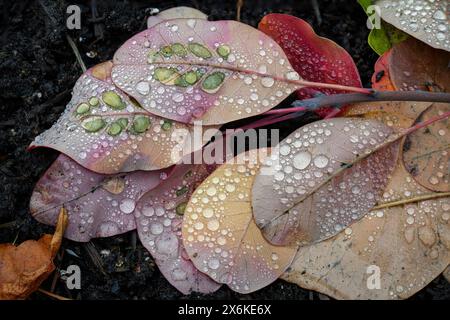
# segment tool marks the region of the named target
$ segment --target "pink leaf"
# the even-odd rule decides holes
[[[279,144],[278,153],[274,153],[270,159],[265,162],[255,180],[252,200],[253,212],[256,222],[267,239],[275,245],[297,244],[302,245],[314,243],[332,237],[344,228],[362,217],[374,206],[387,184],[389,175],[394,168],[397,159],[398,143],[384,145],[392,132],[390,128],[378,121],[353,118],[335,118],[337,119],[319,121],[298,129]]]
[[[204,125],[220,124],[260,114],[272,108],[300,86],[289,81],[299,79],[298,74],[293,71],[284,53],[277,43],[263,33],[247,25],[234,21],[208,21],[201,19],[174,19],[157,25],[138,34],[127,41],[115,54],[112,78],[116,85],[138,101],[145,110],[160,116],[185,123],[191,123],[195,120],[202,120]],[[140,86],[151,87],[148,91],[139,90]]]
[[[110,77],[112,62],[105,62],[90,69],[78,79],[73,91],[73,96],[62,116],[53,126],[35,139],[29,148],[42,147],[47,147],[55,149],[67,155],[86,168],[99,173],[109,174],[139,170],[155,170],[168,167],[179,161],[181,155],[192,153],[190,145],[200,148],[202,143],[191,144],[194,128],[192,126],[163,119],[147,112],[112,84]],[[209,141],[210,137],[217,132],[216,128],[210,126],[203,136],[203,143]]]
[[[204,274],[197,270],[186,253],[182,242],[181,227],[185,208],[188,200],[194,190],[208,175],[213,170],[204,165],[178,165],[171,176],[156,189],[149,192],[140,199],[135,210],[137,229],[141,241],[154,258],[160,270],[169,282],[185,295],[193,291],[197,292],[208,293],[216,291],[220,285]]]
[[[180,7],[175,7],[164,10],[155,15],[150,16],[147,20],[147,28],[150,28],[163,21],[174,19],[183,18],[198,19],[202,19],[207,20],[208,16],[202,12],[196,9],[188,7],[182,6],[178,6]]]
[[[32,214],[39,222],[51,225],[55,225],[61,205],[66,208],[69,216],[69,223],[65,233],[65,237],[75,241],[86,242],[95,237],[107,237],[126,232],[136,228],[133,212],[137,201],[141,196],[158,185],[172,169],[147,172],[140,171],[112,176],[106,176],[87,170],[63,154],[55,161],[37,183],[33,192],[30,202],[30,209]]]
[[[282,14],[268,14],[260,22],[258,28],[271,37],[279,44],[286,54],[294,70],[298,72],[303,79],[310,81],[344,85],[356,87],[362,87],[360,77],[354,61],[347,51],[329,39],[318,36],[307,22],[299,18],[290,15]],[[344,93],[333,89],[313,88],[298,89],[297,94],[299,99],[311,98],[318,92],[326,94]],[[329,112],[330,108],[321,108],[318,113],[323,116]]]

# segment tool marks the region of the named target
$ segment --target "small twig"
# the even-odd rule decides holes
[[[241,11],[244,1],[245,0],[237,0],[236,7],[236,19],[237,21],[241,21]]]
[[[66,38],[76,57],[77,61],[79,64],[84,74],[85,71],[86,72],[87,69],[85,64],[75,43],[72,39],[68,34],[66,34]]]
[[[66,301],[69,300],[73,300],[56,294],[48,291],[41,288],[40,289],[39,287],[38,292],[40,292],[46,295],[58,300],[62,300]]]
[[[317,21],[319,26],[320,25],[322,24],[322,19],[318,2],[317,0],[311,0],[311,2]]]
[[[313,110],[327,106],[332,106],[336,108],[341,108],[342,106],[354,103],[367,102],[398,101],[410,101],[441,102],[447,103],[450,102],[450,93],[419,91],[375,91],[371,94],[353,93],[344,94],[324,95],[309,99],[295,101],[292,108],[277,109],[266,112],[265,115],[274,114],[281,114],[301,111],[305,110]]]

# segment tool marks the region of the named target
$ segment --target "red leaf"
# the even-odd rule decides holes
[[[355,64],[351,56],[341,47],[331,40],[318,36],[307,22],[299,18],[284,14],[269,14],[264,17],[259,24],[258,28],[271,37],[279,44],[286,54],[295,71],[304,79],[310,81],[351,86],[356,87],[362,87],[360,77]],[[332,94],[344,92],[331,89],[313,88],[304,88],[297,90],[298,99],[303,99],[313,97],[316,93]],[[323,116],[329,113],[330,108],[323,108],[318,110],[318,113]]]

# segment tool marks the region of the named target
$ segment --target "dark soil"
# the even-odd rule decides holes
[[[57,156],[56,152],[49,150],[39,150],[29,153],[26,148],[36,135],[47,129],[56,121],[70,99],[71,89],[82,72],[66,39],[67,33],[73,38],[85,62],[88,67],[111,58],[116,50],[128,37],[146,28],[146,19],[152,8],[163,9],[179,5],[196,7],[208,14],[212,20],[236,19],[236,1],[199,0],[195,1],[77,1],[82,9],[82,30],[68,32],[65,25],[66,7],[74,2],[61,0],[19,1],[1,0],[0,41],[0,242],[21,242],[27,239],[36,239],[46,232],[51,233],[53,229],[36,222],[28,213],[28,204],[34,185],[45,170]],[[60,255],[55,261],[60,269],[66,269],[68,265],[78,264],[82,271],[82,290],[68,290],[58,277],[50,277],[43,287],[61,295],[76,299],[184,299],[188,298],[213,299],[317,299],[324,297],[280,280],[257,292],[247,295],[240,295],[224,287],[214,294],[183,296],[162,277],[149,254],[136,239],[137,235],[133,232],[111,238],[95,240],[88,244],[78,243],[65,240]],[[342,0],[328,1],[318,1],[323,22],[319,25],[310,0],[289,0],[253,1],[245,0],[241,16],[243,22],[255,26],[264,15],[270,12],[279,12],[291,14],[307,20],[319,34],[335,41],[349,51],[358,66],[364,85],[369,86],[374,63],[377,57],[368,46],[366,40],[368,31],[365,26],[365,15],[355,1]],[[414,297],[421,299],[450,299],[450,286],[443,277],[439,277]],[[282,135],[286,135],[301,124],[315,119],[308,116],[302,119],[277,126],[282,129]],[[40,293],[34,293],[31,299],[48,299]]]

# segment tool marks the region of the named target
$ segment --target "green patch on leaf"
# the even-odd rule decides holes
[[[177,80],[180,76],[176,69],[174,68],[159,67],[155,69],[153,77],[157,80],[164,84],[169,85],[177,84],[176,83]]]
[[[99,99],[96,97],[94,96],[89,99],[89,104],[94,107],[98,106],[99,104]]]
[[[160,54],[167,58],[171,57],[173,55],[173,51],[171,46],[169,45],[165,46],[160,49]]]
[[[82,115],[88,113],[90,110],[90,106],[86,103],[82,103],[78,105],[76,109],[76,113],[79,115]]]
[[[231,52],[231,48],[229,46],[225,45],[219,45],[221,46],[217,47],[217,52],[222,58],[226,59]]]
[[[190,43],[188,46],[189,50],[196,56],[202,58],[207,59],[212,57],[212,55],[208,48],[198,43]]]
[[[149,128],[150,124],[150,120],[148,117],[144,116],[139,116],[135,118],[132,125],[132,133],[142,133],[144,132]]]
[[[103,102],[113,109],[116,110],[121,110],[125,108],[125,104],[122,99],[116,92],[112,91],[107,91],[102,94],[102,98]]]
[[[217,71],[210,74],[206,77],[202,83],[202,88],[205,92],[210,93],[214,93],[218,91],[223,82],[225,78],[225,74],[223,72]]]
[[[184,203],[180,203],[176,208],[176,213],[179,215],[184,215],[185,210],[187,205],[187,202],[182,202]]]
[[[89,118],[82,122],[81,126],[88,132],[97,132],[105,127],[106,123],[101,117],[96,117],[94,118]]]
[[[112,123],[111,123],[107,130],[107,133],[112,136],[114,136],[118,135],[122,132],[123,128],[121,124],[117,121]]]
[[[168,120],[164,120],[164,121],[162,125],[162,130],[166,131],[170,130],[172,126],[172,122]]]
[[[181,57],[186,57],[187,55],[187,51],[185,47],[182,44],[178,43],[173,43],[171,47],[173,53],[178,56]]]
[[[177,190],[176,192],[176,196],[178,197],[188,192],[189,188],[187,186],[183,186],[183,187]]]

